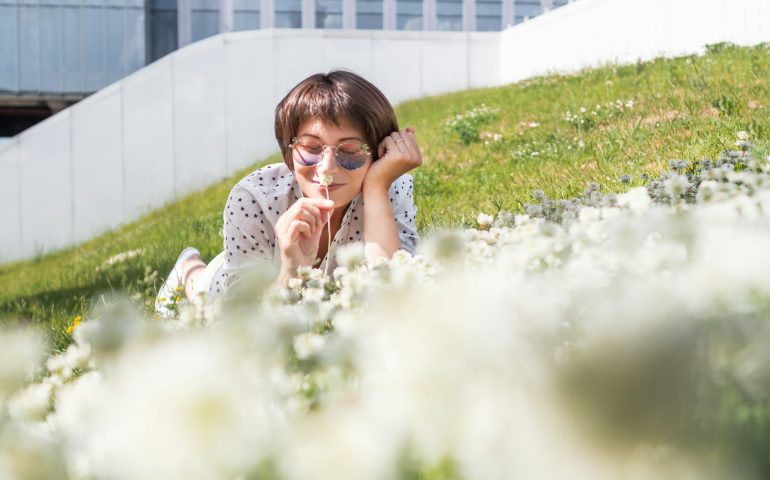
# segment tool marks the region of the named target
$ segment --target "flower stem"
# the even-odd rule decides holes
[[[331,213],[327,213],[327,222],[328,240],[326,257],[326,261],[324,269],[324,277],[327,277],[328,273],[328,269],[330,260],[331,238]],[[325,193],[328,201],[329,199],[328,185],[325,189]]]

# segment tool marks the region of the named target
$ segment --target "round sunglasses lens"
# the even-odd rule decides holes
[[[299,163],[305,166],[311,166],[315,165],[319,162],[321,158],[321,154],[316,154],[310,153],[307,149],[302,147],[301,145],[297,145],[294,149],[296,154],[294,158]]]
[[[354,170],[359,168],[365,164],[367,157],[361,153],[357,154],[351,154],[340,152],[338,152],[337,159],[339,165],[343,168],[349,170]]]

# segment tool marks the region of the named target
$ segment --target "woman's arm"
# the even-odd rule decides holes
[[[391,200],[388,195],[388,186],[383,187],[382,185],[369,186],[365,185],[363,193],[364,199],[363,237],[365,242],[365,256],[371,265],[379,258],[384,257],[389,259],[400,248],[400,242],[391,204]]]
[[[365,255],[370,264],[383,257],[390,259],[395,252],[400,248],[401,243],[394,214],[393,203],[396,200],[389,197],[388,190],[395,180],[405,173],[420,165],[422,161],[421,155],[415,139],[414,129],[408,128],[399,132],[394,132],[383,140],[378,147],[380,158],[371,165],[364,180],[363,190],[364,202],[364,229]]]

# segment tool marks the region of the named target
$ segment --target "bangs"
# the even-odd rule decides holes
[[[341,119],[347,119],[366,136],[367,128],[359,114],[363,105],[355,105],[353,100],[339,85],[335,85],[327,79],[322,79],[318,82],[308,84],[306,88],[298,92],[296,103],[294,107],[291,130],[296,132],[302,123],[310,119],[318,119],[339,126]]]

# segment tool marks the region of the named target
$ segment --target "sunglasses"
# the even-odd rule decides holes
[[[339,166],[347,170],[355,170],[363,166],[371,157],[371,153],[368,145],[363,143],[351,142],[342,143],[336,146],[323,144],[313,137],[303,136],[298,138],[294,136],[289,146],[291,150],[297,154],[293,156],[293,159],[303,166],[312,166],[316,165],[321,161],[325,148],[328,147],[333,150],[337,162]]]

